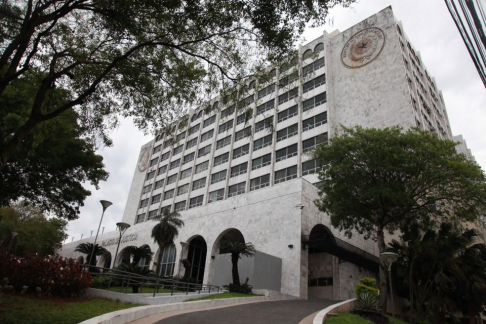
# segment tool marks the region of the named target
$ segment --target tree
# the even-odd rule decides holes
[[[120,270],[136,275],[132,277],[130,277],[129,285],[133,287],[132,288],[133,293],[138,293],[140,285],[143,283],[144,279],[139,277],[139,276],[144,277],[153,276],[155,272],[145,267],[140,267],[134,264],[120,264],[122,265],[118,266],[118,270]]]
[[[42,256],[54,254],[55,246],[65,240],[67,237],[66,231],[67,221],[55,217],[47,218],[40,210],[25,202],[20,202],[8,208],[0,208],[0,241],[2,246],[18,256],[23,256],[25,252],[33,253],[37,253]],[[11,235],[14,231],[18,234],[14,237]]]
[[[141,259],[145,259],[147,261],[145,262],[150,262],[152,259],[154,253],[151,250],[149,246],[145,245],[144,245],[140,247],[134,246],[128,246],[123,249],[122,254],[127,255],[133,258],[132,261],[132,265],[138,265],[138,264]]]
[[[254,255],[256,251],[254,245],[249,242],[247,243],[239,241],[222,240],[220,244],[220,253],[230,253],[231,255],[232,269],[232,273],[233,285],[237,287],[240,286],[240,281],[238,267],[238,263],[239,259],[243,256],[249,257]]]
[[[81,243],[76,247],[74,251],[82,253],[86,255],[86,263],[91,267],[95,267],[97,263],[97,256],[103,256],[108,254],[110,252],[103,247],[98,244],[94,244],[94,251],[93,248],[93,243]],[[93,255],[92,259],[91,255]]]
[[[86,130],[78,124],[79,117],[77,112],[70,110],[53,119],[39,125],[23,139],[22,145],[18,147],[16,153],[9,161],[0,172],[0,206],[7,206],[13,201],[24,199],[44,212],[52,212],[59,216],[70,220],[78,218],[79,208],[90,193],[81,184],[88,181],[96,187],[101,180],[106,180],[108,174],[103,168],[102,157],[96,154],[94,145],[85,138]],[[24,122],[35,97],[36,89],[38,85],[38,76],[34,73],[28,73],[21,79],[13,81],[0,98],[0,107],[11,107],[0,111],[0,138],[5,138],[6,134],[12,134]],[[51,101],[62,101],[66,94],[67,90],[57,89],[51,95]]]
[[[159,244],[159,253],[163,253],[166,247],[173,243],[174,239],[178,236],[180,227],[184,226],[184,222],[180,218],[180,214],[176,212],[170,212],[170,209],[164,208],[161,215],[153,219],[158,222],[152,229],[151,237],[153,238],[155,243]]]
[[[0,137],[0,169],[4,168],[30,133],[39,125],[70,110],[78,112],[79,123],[92,135],[108,143],[107,128],[116,125],[117,116],[133,116],[140,127],[164,125],[182,110],[199,104],[201,100],[222,89],[230,89],[250,75],[255,74],[263,59],[281,57],[287,54],[307,24],[322,25],[330,7],[340,4],[348,5],[355,0],[300,0],[164,1],[95,0],[47,0],[19,1],[7,0],[0,3],[0,42],[2,51],[0,55],[0,98],[16,80],[21,80],[32,70],[39,71],[38,80],[33,102],[17,127],[10,133],[2,133]],[[53,101],[50,96],[59,87],[68,90],[63,100]],[[8,112],[15,107],[1,107]]]
[[[441,140],[435,135],[425,131],[413,130],[405,131],[398,127],[382,129],[365,129],[358,127],[351,129],[343,127],[342,132],[332,138],[329,145],[319,145],[313,154],[321,167],[319,179],[323,181],[319,191],[320,199],[315,202],[320,210],[329,214],[333,226],[345,231],[348,236],[352,236],[354,230],[368,238],[376,239],[380,253],[385,252],[385,231],[392,233],[397,230],[404,232],[418,224],[423,231],[436,227],[444,220],[474,221],[477,215],[484,214],[486,203],[485,177],[479,166],[468,160],[464,155],[456,153],[454,141]],[[384,264],[380,268],[380,304],[383,309],[386,305],[387,282]]]

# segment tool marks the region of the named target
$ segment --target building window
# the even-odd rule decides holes
[[[233,105],[228,108],[222,111],[221,112],[221,118],[224,118],[233,114],[235,110],[235,105]]]
[[[230,120],[220,125],[218,130],[218,134],[229,130],[232,129],[233,125],[233,119]]]
[[[184,211],[186,208],[186,202],[185,200],[180,202],[179,202],[174,205],[174,210],[175,212]]]
[[[265,112],[274,108],[275,104],[275,99],[272,99],[267,102],[258,106],[257,109],[257,115],[261,114]]]
[[[145,199],[144,199],[140,201],[140,205],[139,208],[143,208],[147,206],[148,206],[149,198]]]
[[[318,61],[313,62],[308,65],[303,67],[303,75],[304,77],[316,70],[324,66],[325,62],[324,61],[324,56],[323,58],[316,60]]]
[[[178,142],[186,137],[186,131],[185,131],[181,133],[176,136],[176,142]]]
[[[157,145],[159,146],[154,147],[153,151],[153,155],[154,154],[158,152],[161,151],[162,147],[162,145]]]
[[[197,165],[196,164],[195,170],[195,174],[199,173],[208,169],[209,163],[209,161],[204,161],[206,162],[201,163]]]
[[[148,185],[143,187],[142,194],[144,194],[150,192],[152,188],[152,184],[150,184]]]
[[[167,185],[171,184],[177,181],[177,174],[176,174],[169,176],[167,179]]]
[[[144,213],[137,215],[137,216],[135,224],[137,224],[143,222],[144,222],[145,218],[145,213]]]
[[[166,191],[164,194],[164,200],[166,200],[174,197],[174,189],[173,189]]]
[[[202,196],[195,197],[190,199],[190,202],[189,209],[199,206],[200,206],[204,203],[203,202],[204,195],[200,195]]]
[[[211,130],[201,135],[201,142],[203,142],[207,140],[208,139],[212,138],[214,134],[214,129]]]
[[[171,244],[170,246],[165,247],[165,249],[159,253],[156,272],[160,277],[172,277],[175,264],[176,256],[176,251],[175,244]]]
[[[249,144],[247,144],[233,150],[233,159],[240,157],[249,153]]]
[[[213,166],[216,166],[224,163],[228,161],[229,159],[229,152],[222,154],[214,158],[214,161]]]
[[[307,119],[303,121],[302,126],[303,124],[303,132],[314,128],[327,123],[327,112],[323,112],[325,113],[322,113]]]
[[[272,140],[273,134],[271,134],[264,137],[254,141],[253,150],[254,151],[255,151],[270,145],[272,144]]]
[[[311,57],[313,53],[312,49],[307,49],[303,54],[303,55],[302,59],[304,60]]]
[[[177,160],[171,162],[170,165],[170,170],[177,168],[180,165],[181,159],[177,159]]]
[[[226,179],[227,170],[225,170],[212,174],[211,179],[211,184],[216,183],[222,181]]]
[[[298,96],[298,88],[294,88],[280,95],[279,95],[278,99],[279,101],[279,105],[284,103]]]
[[[151,167],[157,164],[159,159],[159,157],[155,158],[150,161],[149,167]]]
[[[258,92],[258,99],[260,99],[266,96],[267,95],[271,94],[275,92],[275,84],[272,84],[259,91]]]
[[[191,118],[191,122],[193,122],[198,119],[202,117],[203,110],[199,110],[201,111],[194,113],[192,117]]]
[[[160,202],[161,198],[161,194],[156,194],[158,195],[153,196],[151,202],[151,204],[154,204]]]
[[[265,129],[266,128],[271,128],[273,125],[273,116],[271,117],[269,117],[255,124],[255,133]]]
[[[155,142],[157,142],[161,140],[162,140],[164,135],[162,134],[158,134],[155,139]]]
[[[217,141],[216,149],[219,149],[231,144],[231,135],[228,136],[222,139]]]
[[[200,124],[196,124],[198,125],[195,125],[189,128],[189,135],[191,135],[195,133],[199,130],[200,126]]]
[[[164,183],[164,182],[163,178],[162,180],[156,181],[155,184],[154,190],[156,190],[163,187]]]
[[[248,168],[248,162],[246,162],[239,165],[235,166],[231,168],[231,177],[235,177],[242,174],[246,173]]]
[[[329,286],[333,286],[333,278],[331,277],[327,277],[325,278],[309,278],[308,281],[308,287],[316,287]]]
[[[252,179],[250,183],[250,191],[257,190],[266,187],[270,185],[270,174],[266,174],[268,175],[263,175],[263,176]]]
[[[241,109],[245,107],[246,107],[252,103],[253,103],[254,99],[254,95],[253,94],[249,96],[242,100],[238,103],[238,108]]]
[[[303,141],[303,152],[305,152],[314,148],[319,144],[328,142],[327,133],[325,133]]]
[[[277,122],[279,123],[297,115],[298,113],[298,105],[295,105],[291,107],[290,108],[278,113],[278,120]]]
[[[237,117],[237,125],[238,125],[245,122],[246,120],[246,113],[244,113],[238,116]]]
[[[251,135],[251,126],[248,127],[235,133],[235,142]]]
[[[305,175],[317,173],[319,170],[320,169],[316,160],[311,160],[303,163],[302,164],[302,175],[305,176]]]
[[[172,145],[173,144],[173,140],[172,139],[168,139],[163,143],[163,147],[164,149]]]
[[[294,71],[294,72],[284,77],[279,80],[279,85],[280,87],[284,87],[290,84],[299,78],[299,74],[298,71]]]
[[[297,178],[297,166],[294,166],[281,170],[275,172],[275,179],[274,183],[277,184],[281,182],[287,181],[292,179]]]
[[[224,188],[209,193],[208,203],[211,203],[215,201],[222,200],[224,199]]]
[[[324,51],[324,45],[323,43],[319,43],[315,46],[314,51],[316,53],[322,51]]]
[[[324,74],[320,76],[305,83],[304,82],[303,89],[303,93],[305,93],[315,88],[326,83],[326,79],[325,74]]]
[[[293,144],[293,145],[287,147],[279,150],[276,153],[276,162],[278,162],[289,158],[297,155],[298,154],[297,149],[297,144]]]
[[[216,115],[214,115],[210,117],[205,120],[204,120],[203,124],[203,128],[204,128],[214,123],[216,119]]]
[[[181,170],[180,179],[184,179],[190,176],[192,172],[192,167],[187,169],[186,169],[182,171]]]
[[[194,160],[195,156],[195,155],[194,151],[193,153],[191,153],[187,155],[184,156],[183,160],[183,164],[185,164],[189,162]]]
[[[173,152],[173,156],[174,156],[182,152],[183,148],[183,145],[179,145],[178,147],[174,148]]]
[[[209,145],[207,146],[202,148],[198,150],[198,158],[206,155],[210,153],[211,151],[211,145]]]
[[[148,220],[151,220],[157,217],[158,215],[158,210],[156,209],[157,210],[150,211],[148,214]]]
[[[196,144],[197,146],[197,138],[193,138],[195,139],[189,140],[186,144],[186,149],[188,149],[195,146]]]
[[[165,165],[159,168],[157,174],[158,172],[157,176],[158,175],[164,174],[167,170],[167,165]]]
[[[171,151],[167,152],[161,155],[161,162],[169,158],[170,156],[170,152]]]
[[[184,194],[186,194],[189,190],[189,184],[184,184],[186,185],[179,186],[177,189],[177,196]]]
[[[206,177],[193,181],[192,188],[192,190],[196,190],[205,187],[206,181]]]
[[[152,172],[147,173],[146,178],[146,180],[150,180],[151,179],[155,176],[155,172],[151,171]]]
[[[278,142],[291,137],[297,134],[298,132],[298,124],[294,124],[277,132],[277,142]]]
[[[314,108],[326,102],[326,92],[325,92],[306,100],[303,103],[303,110],[304,112]]]
[[[260,157],[252,160],[252,170],[255,170],[265,166],[270,165],[271,161],[271,154],[267,154],[265,155]]]
[[[241,182],[243,183],[236,184],[229,187],[228,197],[231,197],[245,193],[246,182]]]

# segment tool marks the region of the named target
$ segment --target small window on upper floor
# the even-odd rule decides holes
[[[312,56],[313,52],[311,49],[306,50],[303,54],[303,55],[302,59],[304,60]]]
[[[250,82],[248,88],[251,89],[255,88],[256,83],[254,79],[253,81]]]
[[[316,53],[324,50],[324,44],[322,43],[320,43],[316,45],[314,49],[314,53],[315,51]]]

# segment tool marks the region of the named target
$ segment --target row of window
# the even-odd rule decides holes
[[[276,184],[297,178],[297,166],[295,165],[275,172],[274,184]],[[270,185],[270,173],[250,180],[250,191],[261,189]],[[228,198],[245,193],[246,189],[246,182],[242,182],[228,187]],[[317,172],[319,168],[315,159],[302,163],[302,176]],[[166,200],[174,197],[175,191],[178,196],[189,192],[189,183],[177,188],[177,191],[173,189],[166,191],[163,196],[163,199]],[[208,203],[224,199],[224,188],[209,193]],[[150,204],[160,203],[162,194],[156,194],[151,199],[147,198],[140,201],[140,208],[148,206],[150,199]],[[226,179],[226,170],[213,174],[211,178],[211,183],[219,182]],[[190,199],[189,204],[189,209],[203,204],[203,200],[204,194]],[[247,172],[247,163],[232,168],[232,176]],[[206,183],[206,177],[193,181],[192,191],[204,187]],[[181,211],[186,209],[186,200],[175,204],[174,211]],[[151,220],[159,215],[158,210],[149,211],[148,220]],[[261,158],[263,162],[266,156]],[[168,207],[161,207],[163,209]]]
[[[297,176],[297,166],[293,166],[282,170],[275,171],[275,184],[296,178]],[[175,189],[171,189],[164,192],[163,196],[163,200],[173,198],[175,194],[178,196],[189,192],[190,184],[184,184]],[[252,179],[250,183],[250,191],[269,186],[269,174]],[[302,163],[302,176],[314,173],[319,170],[316,160],[312,160]],[[271,154],[267,154],[252,161],[252,170],[258,169],[271,163]],[[248,161],[231,168],[231,178],[246,173],[248,169]],[[147,207],[150,201],[150,205],[161,202],[162,194],[157,194],[149,198],[141,199],[139,208]],[[244,193],[245,188],[245,182],[229,187],[228,197]],[[227,169],[211,174],[211,184],[226,180],[227,176]],[[206,177],[192,181],[192,191],[205,187],[207,178]],[[143,192],[150,192],[152,185],[148,185],[143,188]],[[210,202],[215,201],[211,199],[211,194],[216,195],[217,192],[224,189],[221,189],[210,193]],[[286,154],[293,149],[296,144],[286,149]],[[148,219],[151,219],[150,214]]]

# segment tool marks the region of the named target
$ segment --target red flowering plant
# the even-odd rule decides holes
[[[10,285],[14,286],[15,290],[20,291],[23,286],[28,286],[27,292],[35,292],[39,287],[42,294],[47,294],[58,297],[72,297],[79,296],[84,289],[90,286],[92,278],[91,274],[84,269],[82,265],[72,259],[64,258],[58,255],[54,256],[42,256],[32,253],[25,253],[24,257],[20,258],[11,254],[4,250],[0,250],[0,279],[7,278]]]

